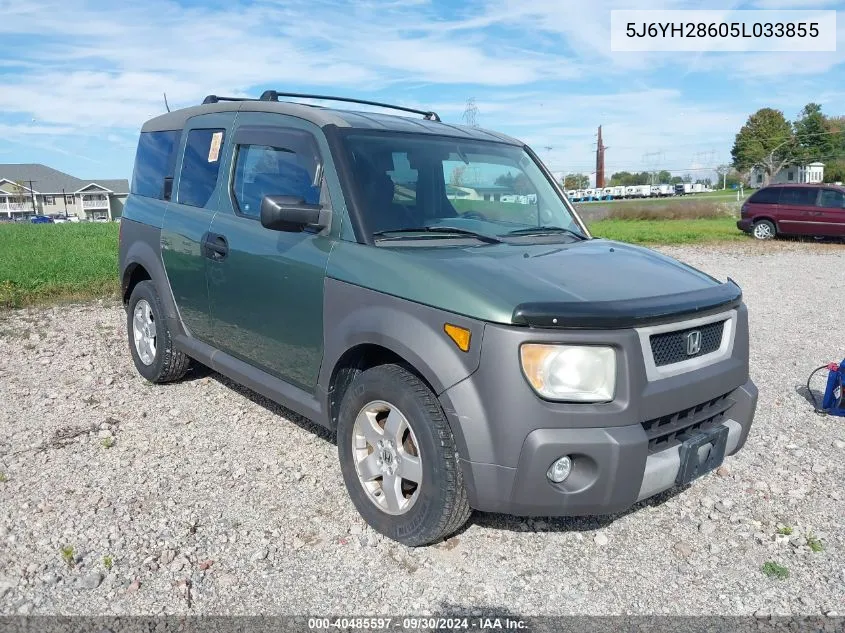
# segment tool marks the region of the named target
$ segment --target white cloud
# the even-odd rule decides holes
[[[667,170],[675,172],[698,170],[701,175],[729,159],[728,153],[736,131],[741,126],[748,114],[742,105],[728,110],[695,102],[685,97],[679,90],[657,88],[611,94],[598,93],[550,96],[546,94],[521,95],[519,99],[478,100],[479,116],[482,126],[491,127],[519,138],[532,146],[555,171],[594,172],[597,127],[602,124],[608,174],[616,171]]]
[[[593,0],[588,9],[555,0],[476,0],[444,9],[426,0],[401,0],[336,3],[330,0],[256,0],[252,2],[181,6],[177,0],[151,0],[136,4],[109,3],[104,0],[0,0],[0,37],[4,52],[0,65],[0,133],[7,142],[42,146],[45,151],[101,156],[110,149],[130,161],[138,127],[146,119],[163,111],[165,90],[172,107],[196,104],[207,94],[255,95],[264,87],[357,95],[434,109],[450,120],[458,122],[467,97],[476,95],[482,124],[523,138],[536,147],[554,146],[548,157],[555,168],[590,167],[596,125],[603,124],[612,169],[639,169],[645,153],[663,151],[665,166],[683,168],[714,147],[723,159],[737,128],[757,103],[796,110],[811,100],[842,110],[842,94],[830,79],[845,54],[764,54],[700,55],[611,53],[609,31],[610,9],[631,7],[621,0]],[[698,8],[691,0],[642,0],[637,8]],[[716,88],[707,94],[687,95],[679,87],[699,78]],[[845,20],[840,12],[840,41],[845,41]],[[793,8],[805,0],[789,0]]]

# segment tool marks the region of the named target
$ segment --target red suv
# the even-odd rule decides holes
[[[774,185],[762,188],[751,195],[741,208],[741,218],[737,223],[738,228],[760,240],[771,239],[777,235],[834,236],[845,237],[845,188],[833,185]]]

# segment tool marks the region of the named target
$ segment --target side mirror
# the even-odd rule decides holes
[[[308,204],[301,198],[293,196],[263,196],[260,211],[260,219],[263,227],[273,230],[291,232],[300,232],[307,228],[321,229],[328,226],[328,211],[323,209],[322,205],[316,204]]]

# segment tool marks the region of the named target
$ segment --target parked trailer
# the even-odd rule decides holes
[[[675,185],[675,195],[687,195],[692,193],[693,189],[693,185],[689,183],[680,183]]]
[[[611,188],[614,199],[622,199],[626,198],[626,186],[615,186]]]
[[[700,183],[696,183],[692,185],[692,193],[703,193],[705,190],[705,186]]]
[[[661,184],[657,185],[653,185],[651,189],[652,196],[657,197],[665,197],[673,195],[674,191],[673,187],[668,184]]]

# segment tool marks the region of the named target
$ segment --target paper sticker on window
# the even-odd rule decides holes
[[[222,142],[223,134],[221,130],[213,133],[211,140],[208,157],[208,163],[218,162]]]

